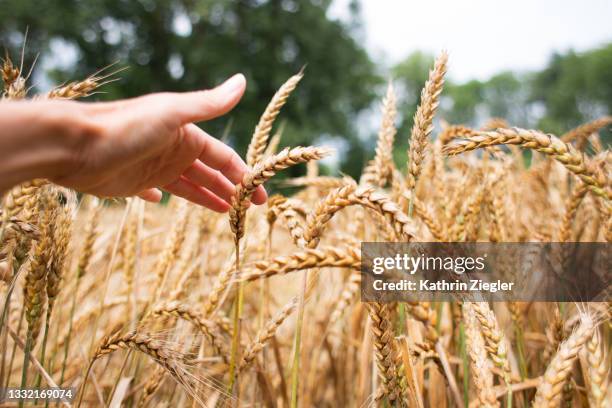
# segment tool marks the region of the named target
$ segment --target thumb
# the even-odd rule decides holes
[[[196,91],[177,94],[177,98],[175,106],[181,122],[183,124],[208,120],[218,117],[230,111],[239,101],[244,93],[246,85],[246,78],[241,74],[236,74],[215,88],[210,90]]]

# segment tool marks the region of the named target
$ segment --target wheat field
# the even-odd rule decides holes
[[[360,241],[418,242],[609,242],[612,238],[610,152],[604,148],[597,132],[612,123],[612,117],[604,117],[557,136],[514,127],[495,117],[480,129],[440,122],[441,131],[434,131],[434,119],[443,89],[448,57],[443,52],[435,62],[421,95],[409,140],[408,163],[397,167],[393,160],[397,98],[390,84],[382,103],[382,118],[376,149],[359,179],[318,175],[317,161],[332,152],[324,147],[295,147],[277,151],[283,133],[272,133],[276,118],[305,73],[300,72],[287,80],[269,103],[255,129],[246,158],[250,171],[237,188],[229,215],[215,213],[173,197],[165,207],[136,199],[106,200],[77,194],[43,180],[33,180],[14,188],[2,198],[0,241],[0,298],[2,305],[0,344],[0,387],[74,387],[76,399],[60,404],[87,407],[190,407],[194,406],[291,407],[528,407],[610,407],[612,395],[610,384],[610,309],[607,303],[438,302],[366,303],[360,301]],[[298,190],[290,197],[275,195],[262,207],[247,205],[254,190],[287,167],[307,162],[305,176],[284,181]],[[83,81],[66,84],[37,98],[77,98],[89,95],[110,77],[101,71]],[[6,57],[2,66],[5,98],[26,98],[27,84],[20,70]],[[521,152],[532,150],[532,162],[526,165]]]

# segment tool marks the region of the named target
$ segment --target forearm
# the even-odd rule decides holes
[[[2,101],[0,105],[0,194],[4,193],[13,186],[27,180],[38,178],[53,178],[68,173],[75,164],[75,157],[82,142],[83,131],[76,104],[65,101],[32,101],[16,102]]]

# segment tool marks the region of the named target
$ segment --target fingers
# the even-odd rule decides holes
[[[197,160],[182,174],[190,181],[207,189],[229,203],[231,203],[231,198],[235,192],[235,186],[222,174],[218,171],[204,165],[201,161]]]
[[[249,170],[247,166],[237,153],[227,145],[207,134],[202,130],[193,124],[185,125],[185,131],[188,137],[194,137],[202,139],[202,150],[200,154],[200,160],[205,164],[211,168],[219,171],[233,184],[239,184]],[[260,185],[253,195],[252,202],[256,204],[264,204],[268,198],[264,188]]]
[[[161,201],[162,197],[162,192],[159,190],[155,188],[151,188],[151,189],[144,190],[137,194],[137,196],[146,201],[152,202],[154,203],[158,203]]]
[[[181,197],[196,204],[206,207],[214,211],[222,213],[228,211],[230,207],[228,203],[217,196],[208,190],[200,186],[195,184],[183,177],[181,177],[175,181],[165,186],[164,185],[164,190]]]
[[[232,109],[240,100],[245,90],[246,84],[246,78],[241,74],[236,74],[222,84],[211,90],[206,90],[174,94],[176,99],[172,104],[172,110],[178,114],[181,124],[203,121],[213,119],[226,113]]]

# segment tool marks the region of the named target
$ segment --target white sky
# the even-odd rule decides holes
[[[464,80],[473,78],[484,79],[497,72],[504,70],[522,70],[539,69],[545,65],[553,51],[565,51],[572,48],[578,51],[596,47],[612,40],[612,0],[391,0],[362,0],[362,15],[365,25],[366,45],[375,61],[390,65],[400,61],[412,51],[423,50],[436,54],[444,48],[450,53],[449,75],[456,80]],[[335,0],[330,12],[332,16],[344,18],[349,0]]]

